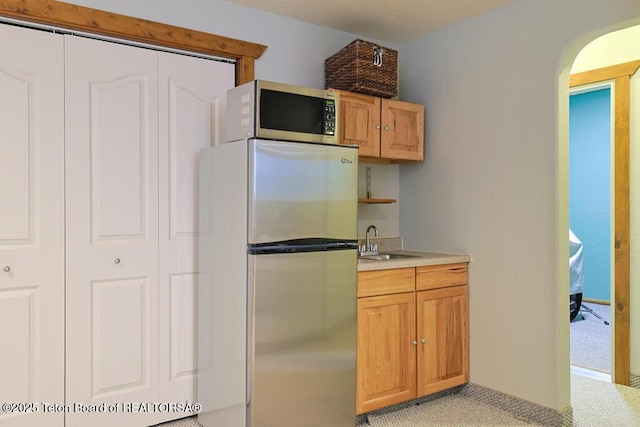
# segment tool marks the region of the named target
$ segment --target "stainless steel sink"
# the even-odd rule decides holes
[[[393,253],[379,253],[374,255],[370,255],[360,256],[360,259],[369,260],[379,260],[377,261],[386,260],[390,260],[406,258],[419,257],[418,255],[399,254]]]

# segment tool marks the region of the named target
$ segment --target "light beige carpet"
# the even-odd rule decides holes
[[[617,385],[577,375],[571,375],[572,402],[574,426],[583,427],[633,427],[640,426],[640,389]]]
[[[604,324],[604,322],[588,312],[581,311],[570,324],[570,358],[571,364],[597,370],[604,372],[611,373],[612,361],[612,343],[611,338],[612,326]],[[611,306],[592,303],[584,303],[583,306],[591,309],[606,320],[610,322],[611,318]]]
[[[196,416],[180,419],[175,421],[158,424],[153,427],[201,427],[197,420]]]

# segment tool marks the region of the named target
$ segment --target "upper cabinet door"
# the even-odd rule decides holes
[[[424,106],[417,104],[394,100],[382,99],[381,118],[382,125],[381,142],[381,150],[380,154],[382,158],[422,161],[424,148]]]
[[[338,140],[340,144],[349,145],[357,145],[359,148],[359,155],[369,157],[380,157],[380,98],[342,91],[340,92],[339,117],[338,125],[339,129],[339,136]]]
[[[354,145],[359,146],[359,156],[369,158],[379,158],[389,161],[422,161],[424,157],[424,106],[417,104],[396,100],[386,99],[350,92],[340,91],[340,96],[338,132],[338,140],[339,144]]]
[[[197,311],[198,279],[197,268],[198,226],[198,160],[201,149],[225,142],[226,91],[235,85],[235,66],[229,63],[166,53],[158,53],[159,148],[159,246],[160,250],[159,277],[159,370],[159,402],[198,401],[196,394],[197,378],[211,371],[211,363],[197,358]],[[168,418],[183,417],[183,413],[166,414]]]
[[[0,403],[23,402],[64,404],[64,149],[63,36],[6,25],[0,25],[0,63],[0,193],[2,197],[0,204],[0,335],[4,344],[0,353]],[[37,406],[38,413],[0,412],[0,424],[4,427],[31,426],[63,426],[65,414],[58,412],[43,412],[42,406]]]
[[[67,301],[66,312],[67,325],[66,358],[67,370],[66,401],[92,405],[157,401],[158,357],[158,156],[157,52],[74,36],[65,36],[66,142]],[[66,413],[67,426],[149,425],[157,422],[161,414],[120,412],[114,414]]]

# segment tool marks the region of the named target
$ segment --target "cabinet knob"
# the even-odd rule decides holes
[[[386,131],[390,130],[390,127],[389,126],[385,126],[384,129],[384,130],[388,130]]]
[[[380,129],[382,127],[380,125],[376,125],[376,129]]]
[[[115,264],[119,264],[121,262],[120,258],[115,258],[114,261]]]
[[[412,345],[417,345],[417,341],[413,340],[415,341],[412,341]]]
[[[426,339],[423,338],[421,339],[420,340],[423,345],[426,344]]]
[[[10,266],[4,266],[3,271],[6,272],[10,272],[11,269]]]

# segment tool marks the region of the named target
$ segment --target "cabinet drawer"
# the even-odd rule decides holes
[[[466,285],[468,282],[467,267],[466,263],[458,263],[460,264],[439,265],[431,266],[417,267],[416,278],[416,291],[439,288],[454,286]]]
[[[399,293],[406,292],[410,292],[415,290],[415,268],[410,268],[379,270],[358,272],[357,297],[361,297]]]

